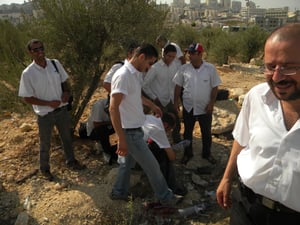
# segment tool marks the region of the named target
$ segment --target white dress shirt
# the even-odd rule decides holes
[[[55,60],[55,63],[58,69],[58,72],[52,63],[50,59],[46,58],[46,67],[44,68],[40,66],[33,61],[22,73],[20,83],[18,96],[23,97],[34,97],[43,100],[48,101],[57,100],[61,100],[62,94],[62,90],[61,83],[67,81],[68,75],[58,60]],[[34,112],[38,115],[43,116],[54,110],[51,106],[32,105]],[[61,103],[59,107],[69,104],[68,103],[64,103]]]
[[[112,79],[113,76],[118,69],[122,67],[125,63],[126,61],[128,64],[128,60],[126,58],[124,61],[124,64],[123,64],[120,62],[115,63],[110,69],[106,75],[104,79],[104,82],[109,83],[111,83]]]
[[[289,131],[286,128],[283,116],[282,108],[279,100],[274,96],[267,83],[263,83],[252,88],[246,96],[244,100],[243,106],[237,120],[233,134],[235,139],[241,146],[245,146],[238,156],[237,163],[238,171],[243,183],[254,191],[254,192],[279,202],[294,210],[300,212],[300,200],[299,196],[300,184],[300,123],[299,119]]]
[[[166,149],[164,148],[169,148],[171,147],[167,137],[165,129],[162,121],[161,118],[158,118],[152,115],[146,115],[146,119],[144,125],[142,126],[144,133],[144,140],[147,141],[149,137],[150,138],[161,148]]]
[[[161,59],[153,65],[147,73],[144,79],[143,87],[143,91],[147,94],[147,96],[154,100],[158,98],[162,105],[165,106],[170,102],[174,103],[174,95],[175,83],[172,81],[178,69],[178,65],[174,62],[172,62],[169,66],[165,64],[163,60]]]
[[[144,123],[145,119],[145,115],[143,109],[141,95],[142,82],[143,82],[142,78],[142,74],[138,71],[136,69],[131,63],[125,62],[124,66],[117,70],[112,79],[112,86],[111,95],[118,93],[122,93],[124,96],[119,107],[121,119],[122,128],[137,128],[141,127]]]
[[[107,100],[108,99],[100,99],[93,104],[90,115],[87,121],[87,136],[90,136],[91,133],[94,128],[94,122],[106,122],[110,121],[110,118],[108,114],[104,111]]]
[[[211,98],[211,92],[214,87],[218,86],[221,82],[220,78],[215,68],[212,64],[211,64],[204,61],[199,69],[195,69],[191,64],[186,64],[182,65],[176,74],[173,80],[179,86],[183,87],[183,105],[185,109],[189,112],[193,109],[193,115],[201,115],[206,113],[205,109]]]

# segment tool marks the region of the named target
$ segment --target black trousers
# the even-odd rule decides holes
[[[117,148],[117,146],[115,145],[111,145],[109,140],[109,136],[115,133],[114,129],[112,125],[103,125],[93,129],[89,137],[89,138],[93,140],[100,141],[100,143],[103,149],[103,151],[109,154],[114,158],[112,159],[117,159],[117,155],[115,152]]]
[[[148,146],[151,151],[157,160],[160,166],[160,169],[163,175],[164,176],[169,187],[171,189],[172,189],[174,192],[177,187],[175,169],[172,161],[170,161],[164,149],[160,148],[154,141],[150,143],[148,143]]]
[[[277,209],[271,209],[265,206],[254,196],[250,193],[246,193],[239,187],[233,189],[232,196],[233,205],[231,210],[230,225],[296,225],[300,224],[300,213],[292,210],[280,211],[275,210]]]
[[[209,157],[211,153],[212,137],[211,133],[212,119],[212,114],[206,114],[193,116],[193,109],[189,112],[188,113],[184,107],[183,108],[183,109],[184,131],[184,139],[190,140],[191,142],[190,146],[186,147],[185,150],[184,154],[190,157],[193,156],[192,139],[193,141],[193,132],[196,121],[198,121],[200,127],[202,139],[202,157],[205,158]]]

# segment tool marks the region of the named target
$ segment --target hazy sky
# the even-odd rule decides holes
[[[287,6],[293,11],[296,7],[299,11],[300,9],[300,0],[253,0],[257,6],[260,6],[261,8],[280,7]],[[0,0],[0,5],[3,4],[18,3],[22,3],[25,1],[23,0]],[[173,2],[173,0],[156,0],[157,3],[167,3],[169,4]],[[239,0],[242,2],[242,6],[245,6],[246,0]],[[189,0],[185,0],[186,3],[189,3]],[[205,0],[201,0],[201,2],[205,2]]]

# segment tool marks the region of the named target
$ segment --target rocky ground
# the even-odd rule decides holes
[[[75,135],[74,140],[75,153],[78,159],[88,167],[84,170],[77,172],[72,171],[65,167],[63,154],[56,131],[52,141],[51,158],[51,168],[56,180],[52,182],[40,178],[38,171],[38,157],[39,147],[35,117],[32,112],[24,116],[14,112],[8,112],[1,115],[0,132],[0,224],[7,225],[15,224],[18,217],[21,222],[16,224],[44,225],[57,225],[136,224],[146,225],[155,224],[189,224],[198,225],[208,224],[223,225],[228,224],[229,211],[224,211],[216,205],[215,196],[215,191],[227,161],[232,142],[229,135],[224,134],[214,135],[213,140],[212,152],[217,160],[217,164],[213,165],[200,158],[201,144],[201,138],[198,127],[194,133],[195,139],[193,143],[196,156],[185,166],[181,165],[179,161],[183,152],[177,152],[176,168],[178,181],[187,187],[188,193],[174,210],[168,209],[153,210],[145,207],[145,203],[154,201],[153,194],[145,175],[138,169],[133,171],[131,190],[135,197],[131,202],[112,201],[109,196],[116,172],[118,164],[108,165],[100,150],[96,150],[93,141],[80,139]],[[247,65],[235,65],[235,66],[218,68],[223,83],[221,87],[228,90],[235,89],[246,91],[256,84],[262,82],[264,78],[255,67]],[[200,212],[184,217],[179,214],[177,209],[181,209],[195,205],[202,207]],[[103,89],[99,87],[89,105],[99,98],[103,98],[106,94]],[[238,107],[233,99],[230,104],[226,104],[230,111],[238,112]],[[82,118],[84,121],[88,113],[88,107]]]

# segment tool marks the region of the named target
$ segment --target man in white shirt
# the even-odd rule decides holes
[[[299,197],[300,183],[300,139],[300,64],[300,23],[285,25],[273,31],[267,39],[264,50],[264,58],[266,83],[260,84],[251,89],[246,96],[233,133],[234,139],[230,157],[225,172],[216,192],[218,204],[225,209],[232,207],[230,225],[243,225],[247,224],[264,225],[279,225],[284,224],[295,225],[300,223],[300,201]],[[230,194],[236,171],[240,176],[239,188],[234,189],[232,199]]]
[[[202,45],[200,43],[196,43],[189,46],[188,51],[190,60],[190,64],[183,65],[176,74],[173,80],[176,84],[175,91],[174,104],[175,108],[180,109],[178,108],[182,93],[183,116],[184,126],[184,140],[190,140],[191,143],[189,147],[185,148],[185,152],[181,162],[185,165],[193,156],[193,148],[192,144],[194,127],[196,120],[199,123],[201,132],[202,142],[202,157],[212,163],[216,163],[216,161],[211,154],[211,149],[212,139],[211,134],[212,114],[218,90],[218,86],[220,85],[221,81],[216,69],[213,65],[203,60],[202,55],[204,50]]]
[[[112,125],[108,112],[107,113],[105,109],[107,102],[108,99],[100,99],[93,104],[89,117],[86,124],[86,131],[87,135],[91,140],[95,140],[100,142],[102,148],[105,153],[109,154],[110,158],[109,160],[109,164],[112,164],[112,161],[117,159],[117,154],[115,153],[116,149],[116,145],[111,145],[110,142],[110,135],[114,134],[115,132]]]
[[[62,141],[67,166],[73,169],[84,169],[85,167],[76,160],[73,152],[72,139],[70,128],[71,121],[67,110],[67,106],[70,96],[66,81],[68,80],[68,75],[58,60],[51,60],[45,57],[44,44],[39,40],[33,39],[28,42],[27,46],[29,53],[33,60],[33,61],[22,73],[19,90],[19,96],[24,98],[25,102],[31,104],[37,116],[37,121],[39,129],[40,147],[40,171],[43,177],[51,181],[54,177],[50,171],[50,154],[51,136],[54,126],[56,126]]]
[[[176,175],[174,165],[173,163],[176,158],[176,155],[169,142],[167,135],[168,132],[172,131],[175,125],[175,116],[172,114],[167,112],[163,114],[162,118],[158,118],[152,115],[146,115],[146,119],[144,124],[142,128],[144,132],[144,140],[147,141],[149,147],[152,152],[157,160],[160,166],[160,168],[166,180],[169,187],[174,193],[182,196],[186,194],[187,192],[186,188],[182,185],[179,185],[176,179]]]
[[[167,45],[171,44],[172,45],[176,48],[176,55],[175,62],[178,66],[182,65],[186,63],[186,60],[184,55],[181,49],[178,44],[174,43],[175,42],[171,42],[163,35],[159,35],[156,39],[156,44],[162,49],[161,56],[165,55],[164,54],[164,49]]]
[[[174,61],[176,57],[176,47],[170,44],[164,48],[163,58],[156,62],[147,73],[144,79],[143,86],[143,90],[147,97],[149,97],[155,104],[161,108],[163,112],[169,112],[173,113],[176,117],[176,125],[173,131],[172,135],[174,144],[181,141],[180,132],[180,121],[178,117],[178,112],[174,108],[174,95],[175,83],[172,81],[179,67]]]
[[[145,121],[145,115],[143,111],[143,103],[159,116],[163,115],[160,108],[151,101],[142,96],[141,92],[142,86],[142,72],[147,72],[155,62],[158,56],[157,50],[152,45],[144,44],[137,49],[132,59],[117,71],[113,76],[111,89],[110,112],[111,120],[118,137],[118,145],[116,153],[121,156],[125,156],[125,163],[120,163],[118,174],[111,195],[111,199],[116,200],[128,200],[131,167],[137,161],[146,174],[156,196],[162,204],[174,204],[176,200],[175,196],[169,188],[164,177],[161,172],[159,165],[143,138],[143,132],[142,127]]]

